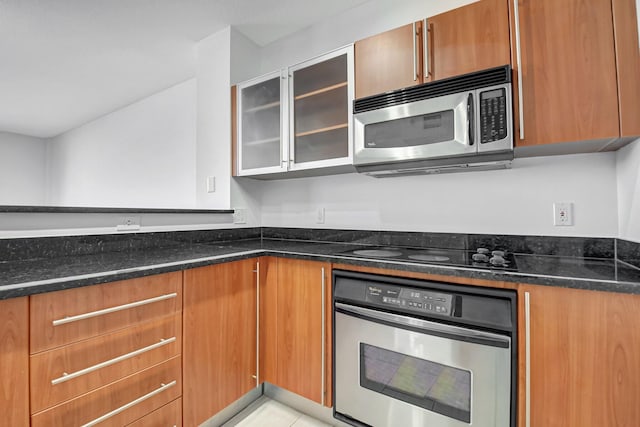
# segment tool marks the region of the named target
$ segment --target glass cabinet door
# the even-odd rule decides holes
[[[279,172],[285,170],[287,165],[282,161],[285,157],[283,152],[282,113],[283,109],[281,100],[283,87],[280,72],[276,72],[263,77],[246,82],[238,86],[238,171],[239,175],[253,175],[263,173]]]
[[[350,46],[290,68],[289,96],[291,142],[290,147],[290,169],[304,169],[348,164],[352,164],[351,126],[353,91],[353,48]]]

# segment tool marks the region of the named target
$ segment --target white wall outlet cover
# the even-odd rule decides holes
[[[316,213],[316,223],[319,224],[324,224],[325,222],[325,208],[323,207],[318,207]]]
[[[206,182],[207,192],[210,193],[215,192],[215,176],[208,176],[206,180]]]
[[[573,202],[556,202],[553,204],[554,218],[554,226],[573,226]]]
[[[120,218],[116,227],[116,231],[131,231],[140,230],[141,226],[140,216],[128,216]]]
[[[246,209],[244,208],[235,208],[234,211],[233,218],[233,222],[236,224],[242,224],[246,223]]]

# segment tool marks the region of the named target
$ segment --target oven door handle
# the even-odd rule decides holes
[[[455,339],[462,341],[503,348],[510,348],[511,341],[509,337],[487,332],[433,322],[411,317],[404,316],[337,302],[335,304],[336,311],[357,316],[366,320],[382,322],[405,329],[418,330],[430,335],[443,336]]]

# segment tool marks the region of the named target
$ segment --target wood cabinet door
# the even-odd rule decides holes
[[[508,0],[481,0],[474,3],[431,17],[427,19],[426,44],[424,66],[424,81],[427,82],[495,67],[511,64]]]
[[[183,349],[184,369],[183,410],[184,424],[188,426],[199,425],[257,386],[256,377],[256,296],[255,259],[249,259],[188,270],[184,271]]]
[[[539,286],[523,286],[520,290],[520,307],[524,307],[524,292],[530,292],[530,380],[531,426],[567,427],[635,426],[640,418],[640,336],[638,329],[640,314],[640,295],[620,294]],[[521,361],[525,356],[524,319],[521,315],[520,351]],[[520,400],[520,414],[524,415],[524,390]],[[521,374],[521,391],[526,384]],[[525,422],[521,415],[521,426]]]
[[[329,282],[330,264],[318,262],[278,258],[277,322],[277,385],[319,403],[327,405],[331,400],[326,380],[329,359],[327,351],[327,338],[330,334],[326,321],[326,307],[330,302],[328,290],[330,286]]]
[[[356,42],[354,46],[355,68],[355,95],[356,99],[422,83],[422,64],[421,59],[422,41],[421,32],[423,23],[419,22],[414,24],[409,24]]]
[[[515,119],[516,146],[526,146],[609,138],[617,138],[619,134],[618,105],[612,9],[611,0],[514,0],[520,20],[514,19],[513,35],[519,28],[520,34],[521,64],[517,65],[515,76],[520,82],[513,83],[517,100],[517,84],[522,84],[524,139],[520,139],[520,121]]]
[[[12,426],[29,426],[29,347],[28,336],[29,332],[28,325],[28,297],[23,297],[0,301],[0,410],[3,425]]]

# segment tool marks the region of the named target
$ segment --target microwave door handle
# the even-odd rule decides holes
[[[469,93],[467,101],[467,117],[468,129],[469,145],[472,146],[474,145],[475,133],[475,123],[474,104],[473,93]]]

